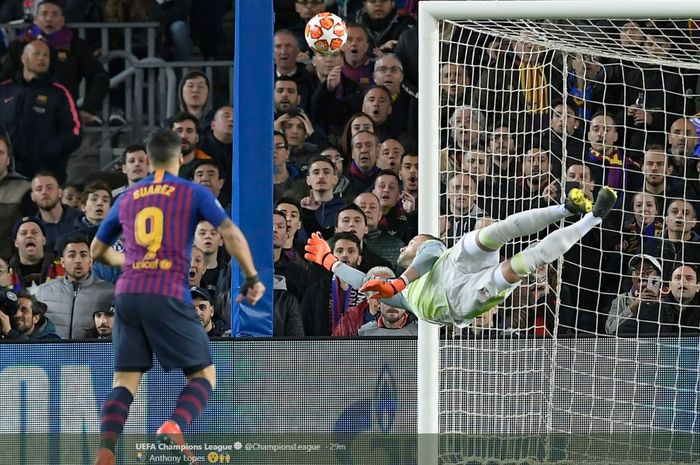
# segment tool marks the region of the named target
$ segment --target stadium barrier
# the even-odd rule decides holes
[[[188,438],[205,463],[265,464],[278,463],[353,464],[415,463],[416,399],[416,339],[408,338],[289,340],[254,339],[212,342],[219,386],[206,410],[188,429]],[[510,410],[514,422],[502,423],[499,414],[490,418],[477,394],[459,406],[480,423],[479,431],[491,431],[491,438],[473,437],[470,449],[505,459],[503,455],[528,448],[533,456],[562,454],[569,458],[578,450],[594,456],[596,432],[606,438],[599,443],[608,447],[616,431],[595,430],[595,424],[583,418],[609,418],[608,405],[626,405],[614,413],[622,432],[631,422],[639,433],[635,451],[615,450],[614,454],[664,458],[673,452],[675,464],[698,459],[698,443],[692,441],[700,427],[696,406],[698,402],[698,338],[669,339],[667,345],[647,344],[638,339],[600,340],[579,338],[571,349],[589,343],[598,360],[576,358],[576,352],[559,349],[555,380],[543,379],[537,369],[546,362],[552,340],[538,339],[473,340],[475,359],[464,364],[478,363],[480,374],[469,388],[487,395],[510,390],[532,393],[528,402],[546,404],[544,400],[554,393],[553,423],[572,432],[568,435],[550,436],[544,423],[521,430],[518,412],[527,407],[504,403],[503,408]],[[0,465],[90,464],[98,442],[100,406],[110,390],[113,360],[111,343],[59,343],[0,343]],[[134,402],[119,451],[124,463],[173,463],[171,451],[158,449],[153,433],[169,414],[184,382],[180,373],[165,373],[158,365],[148,373]],[[656,370],[663,365],[664,377],[655,377],[647,370]],[[530,353],[529,359],[513,363],[518,353]],[[642,383],[643,379],[662,380],[661,384]],[[663,430],[676,430],[664,439]]]

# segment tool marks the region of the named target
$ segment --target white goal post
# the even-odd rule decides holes
[[[439,232],[441,169],[440,165],[441,139],[441,125],[440,68],[441,64],[440,41],[440,22],[444,20],[456,21],[479,20],[579,20],[595,19],[622,20],[633,18],[665,19],[700,18],[700,0],[632,0],[508,1],[426,1],[419,2],[418,27],[419,115],[419,232],[439,236]],[[436,465],[439,461],[440,408],[441,370],[439,327],[420,320],[418,337],[417,414],[418,452],[418,465]],[[576,53],[575,47],[564,42],[560,50]]]

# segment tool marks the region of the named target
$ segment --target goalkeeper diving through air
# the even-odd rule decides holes
[[[468,325],[474,318],[500,303],[517,287],[519,283],[541,265],[552,262],[561,256],[608,215],[618,197],[610,187],[602,187],[593,205],[579,188],[571,189],[564,204],[535,209],[514,214],[501,221],[465,234],[450,250],[441,241],[429,235],[421,234],[412,239],[399,256],[397,264],[405,270],[400,277],[388,280],[367,275],[341,262],[334,257],[326,241],[317,233],[313,233],[307,242],[305,258],[324,267],[346,282],[375,299],[383,299],[387,304],[411,311],[419,318],[437,324]],[[537,233],[549,225],[575,214],[585,214],[579,221],[553,232],[535,244],[500,263],[498,250],[512,239]]]

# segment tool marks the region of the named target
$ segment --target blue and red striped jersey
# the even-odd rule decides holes
[[[227,217],[225,211],[207,188],[161,170],[156,171],[139,182],[119,197],[100,226],[96,236],[103,243],[112,244],[123,234],[125,261],[123,271],[116,285],[115,294],[145,294],[165,296],[191,303],[188,281],[190,258],[195,228],[199,221],[206,220],[217,228]]]

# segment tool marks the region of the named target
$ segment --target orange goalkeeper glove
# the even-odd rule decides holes
[[[332,253],[328,244],[321,236],[318,232],[314,232],[307,241],[307,245],[305,247],[305,259],[322,266],[332,272],[332,267],[338,260]]]
[[[371,293],[371,299],[382,299],[391,297],[399,293],[406,288],[407,285],[403,278],[399,277],[394,279],[388,280],[375,279],[367,281],[362,287],[360,291],[364,293]]]

